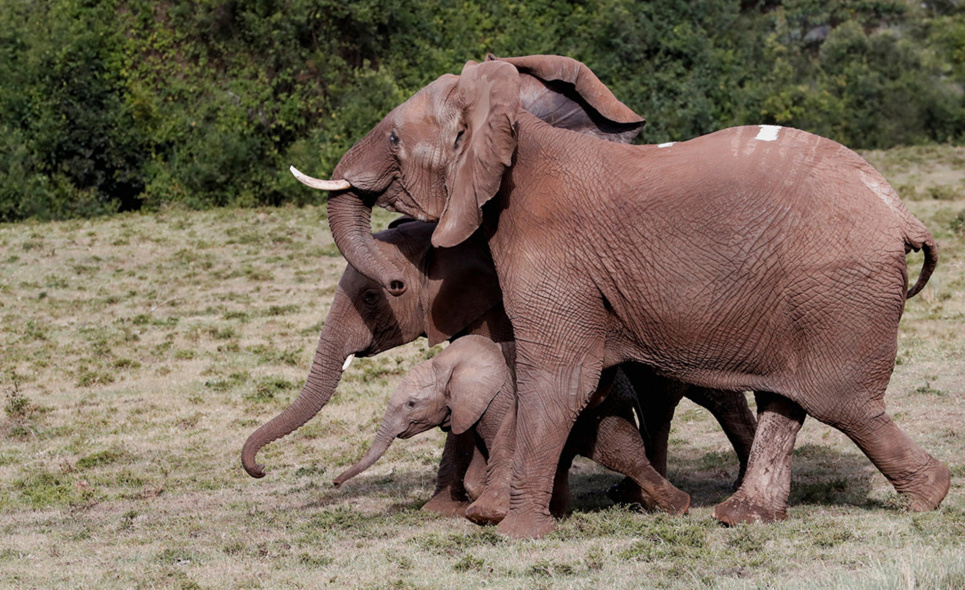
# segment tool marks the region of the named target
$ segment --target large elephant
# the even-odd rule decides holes
[[[342,157],[329,182],[305,178],[307,184],[330,190],[328,209],[334,240],[350,264],[397,294],[406,288],[397,268],[376,253],[369,228],[370,208],[375,205],[439,223],[431,239],[436,247],[456,246],[482,227],[486,235],[517,342],[518,414],[511,507],[499,530],[511,536],[540,536],[555,527],[548,509],[556,464],[573,422],[593,392],[604,368],[634,360],[667,377],[704,387],[757,392],[758,426],[745,479],[735,494],[715,508],[714,515],[725,524],[785,518],[793,443],[806,414],[837,428],[853,440],[915,510],[934,510],[948,492],[949,470],[913,442],[885,413],[883,398],[897,353],[897,329],[906,298],[922,289],[937,262],[937,245],[927,228],[909,212],[886,180],[858,155],[835,142],[791,128],[750,126],[727,129],[685,142],[642,146],[622,145],[556,127],[531,114],[561,86],[580,94],[564,108],[569,118],[624,126],[626,109],[582,63],[559,56],[489,57],[485,63],[468,62],[460,75],[442,76],[395,109]],[[923,248],[926,260],[915,286],[909,290],[905,253]]]
[[[435,224],[402,219],[394,221],[387,230],[374,235],[374,249],[391,261],[409,288],[399,297],[388,297],[380,284],[349,266],[340,280],[318,344],[311,371],[302,390],[291,406],[250,435],[242,451],[243,468],[253,477],[264,477],[263,466],[256,464],[256,455],[263,446],[300,428],[329,402],[351,357],[376,355],[426,335],[430,346],[466,334],[481,335],[501,343],[513,342],[512,327],[504,311],[496,272],[485,243],[477,236],[453,248],[436,249],[430,245]],[[663,410],[643,415],[648,458],[661,475],[666,475],[666,450],[669,421],[683,394],[712,411],[734,446],[744,472],[756,424],[743,396],[684,386],[628,364],[623,369],[636,378],[637,391],[646,397],[645,406]],[[448,514],[462,514],[468,504],[464,481],[473,457],[473,436],[448,435],[434,493],[425,508]],[[618,486],[610,496],[619,501],[650,503],[631,479]],[[492,509],[478,506],[480,515],[493,514]]]
[[[449,427],[454,434],[473,433],[480,454],[486,458],[487,474],[480,499],[467,510],[466,516],[482,525],[499,521],[508,509],[513,456],[513,437],[515,430],[516,393],[512,364],[516,355],[512,343],[498,345],[488,338],[477,335],[469,335],[456,340],[440,354],[418,365],[400,382],[392,396],[374,442],[364,457],[334,480],[336,487],[372,466],[388,449],[395,438],[408,438],[437,427]],[[690,505],[690,497],[656,472],[647,460],[642,438],[634,423],[636,395],[632,389],[611,388],[608,383],[597,391],[592,407],[581,413],[565,447],[558,466],[550,508],[555,517],[564,516],[569,500],[568,472],[575,454],[585,456],[612,470],[626,475],[645,492],[648,505],[672,514],[683,514]],[[475,505],[484,500],[496,509],[497,519],[487,513],[474,511]],[[510,444],[496,442],[507,437]]]

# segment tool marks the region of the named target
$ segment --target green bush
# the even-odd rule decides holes
[[[174,205],[190,208],[318,203],[326,194],[300,187],[286,169],[293,163],[320,177],[329,174],[344,151],[387,112],[432,79],[485,55],[564,54],[583,60],[629,105],[648,119],[644,141],[682,140],[736,124],[782,124],[808,129],[858,148],[961,140],[965,131],[965,11],[954,3],[848,0],[830,3],[807,0],[650,0],[495,1],[363,0],[197,0],[157,3],[140,0],[0,0],[0,221],[64,218]]]

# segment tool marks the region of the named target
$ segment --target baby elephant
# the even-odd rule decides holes
[[[515,434],[516,390],[512,367],[515,351],[512,343],[497,344],[484,336],[471,335],[455,340],[437,356],[414,367],[393,393],[373,446],[361,460],[336,478],[334,484],[338,486],[373,465],[387,450],[395,438],[408,438],[435,427],[450,428],[455,435],[473,429],[477,447],[487,461],[486,483],[483,491],[466,512],[466,517],[480,524],[498,523],[508,510]],[[558,517],[564,514],[569,499],[567,472],[573,457],[578,454],[589,458],[612,470],[629,476],[652,498],[655,506],[669,513],[682,514],[689,508],[690,497],[661,476],[648,462],[643,442],[633,418],[634,398],[604,384],[579,418],[563,451],[555,483],[551,511]]]

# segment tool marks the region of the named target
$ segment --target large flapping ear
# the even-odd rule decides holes
[[[482,219],[481,207],[498,192],[505,169],[511,165],[516,146],[516,124],[519,105],[519,76],[515,67],[503,62],[487,62],[479,64],[471,61],[466,64],[450,98],[456,117],[457,128],[452,130],[455,154],[446,179],[448,199],[431,242],[436,247],[451,247],[467,239],[480,226]]]
[[[473,335],[461,338],[455,341],[438,356],[449,355],[447,361],[451,363],[452,372],[448,385],[449,407],[451,411],[451,426],[453,434],[462,434],[479,421],[493,399],[510,381],[510,374],[500,346],[488,338]]]
[[[426,315],[426,332],[430,347],[453,337],[503,300],[494,264],[487,246],[477,234],[453,248],[443,248],[431,249],[427,254],[427,282],[423,304]]]
[[[602,83],[590,69],[580,62],[568,57],[549,55],[538,55],[507,58],[498,58],[490,53],[486,61],[500,61],[509,63],[516,67],[520,75],[520,103],[523,108],[551,125],[592,135],[608,140],[627,143],[636,138],[646,121],[617,99],[606,85]]]

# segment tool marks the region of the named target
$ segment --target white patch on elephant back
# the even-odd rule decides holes
[[[756,140],[765,141],[774,141],[778,138],[778,134],[783,127],[771,125],[760,125],[760,130],[758,134],[755,138]]]
[[[658,148],[665,148],[673,146],[677,142],[665,142],[667,143],[662,143],[657,145]]]

